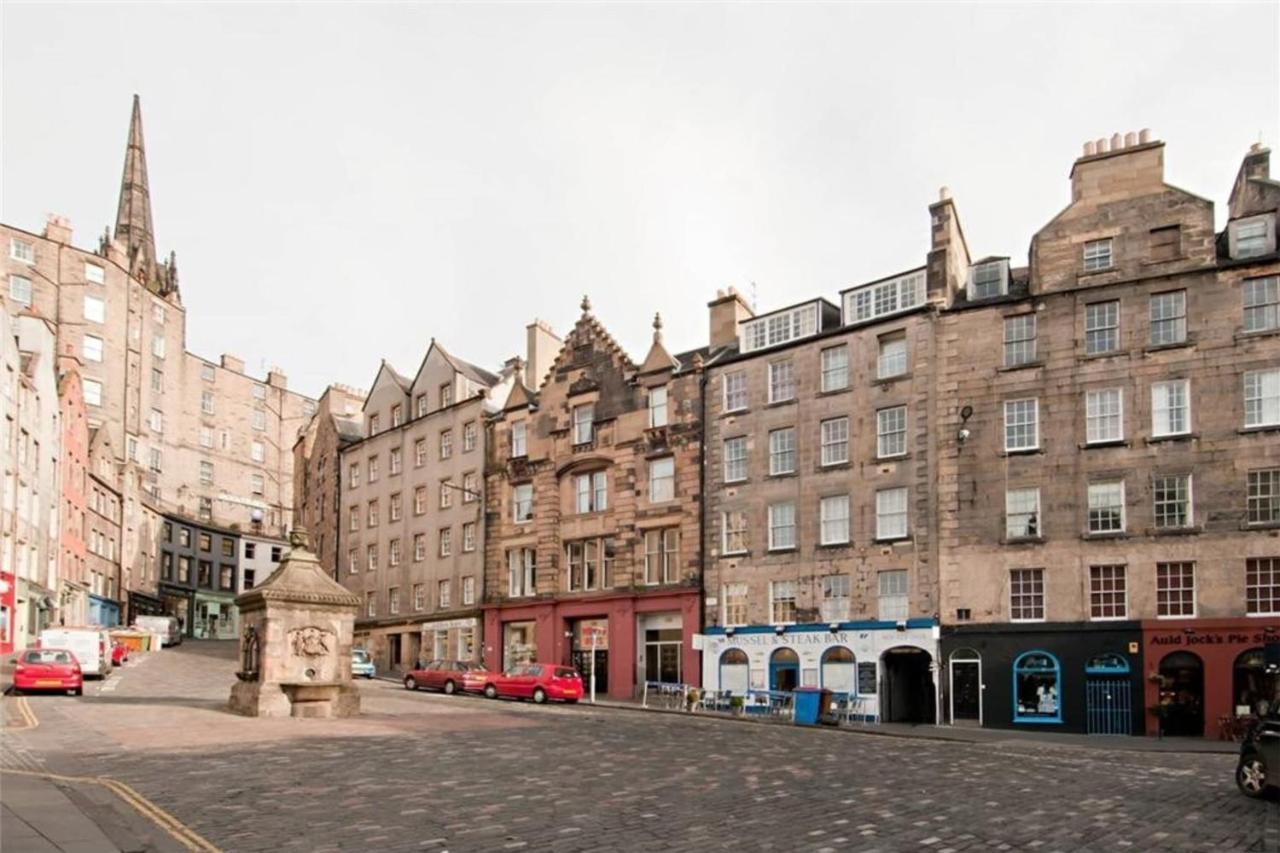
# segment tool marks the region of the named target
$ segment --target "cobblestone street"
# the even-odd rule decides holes
[[[1097,750],[1023,743],[962,744],[579,707],[541,707],[467,697],[410,694],[391,682],[362,682],[366,716],[350,721],[250,720],[221,712],[235,669],[228,644],[192,644],[139,659],[78,699],[56,696],[28,698],[40,726],[6,734],[5,762],[33,761],[50,772],[120,779],[223,850],[706,850],[1153,851],[1280,851],[1280,805],[1247,800],[1233,788],[1231,755]]]

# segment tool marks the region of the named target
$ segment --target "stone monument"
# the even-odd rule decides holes
[[[306,529],[296,527],[290,534],[290,548],[279,567],[263,583],[237,596],[236,604],[240,612],[240,669],[230,695],[230,710],[243,715],[274,717],[347,717],[360,713],[360,695],[352,682],[351,663],[353,624],[360,602],[357,597],[325,574],[310,547]]]

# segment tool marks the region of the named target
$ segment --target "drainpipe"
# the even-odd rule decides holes
[[[698,626],[700,634],[705,631],[706,613],[705,592],[706,542],[707,510],[706,477],[707,419],[706,389],[707,383],[707,368],[704,363],[701,369],[699,380],[700,413],[699,456],[699,601]],[[701,656],[704,652],[699,654],[699,664],[701,669]],[[701,683],[701,672],[699,672],[699,683]]]

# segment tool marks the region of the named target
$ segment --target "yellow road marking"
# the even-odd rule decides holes
[[[64,782],[101,785],[114,793],[141,814],[162,828],[187,849],[201,853],[220,853],[219,849],[192,829],[184,825],[176,818],[149,800],[127,784],[108,777],[81,777],[60,775],[51,773],[7,768],[0,768],[0,772],[39,777]]]
[[[14,705],[19,715],[22,719],[21,723],[6,727],[15,730],[25,730],[34,728],[39,725],[39,721],[31,708],[26,698],[21,696],[14,698]]]

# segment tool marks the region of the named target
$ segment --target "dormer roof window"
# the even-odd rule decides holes
[[[1242,259],[1269,254],[1276,250],[1275,237],[1274,214],[1265,214],[1243,219],[1230,223],[1229,230],[1230,256],[1236,259]]]
[[[849,324],[866,321],[916,308],[925,302],[925,268],[919,268],[891,278],[847,290],[843,294],[844,324]]]
[[[819,302],[816,301],[762,316],[741,324],[739,336],[739,345],[742,352],[748,352],[785,343],[813,335],[820,331],[819,310]]]
[[[1005,295],[1008,291],[1009,268],[1007,259],[995,259],[975,264],[970,268],[969,285],[969,297],[974,300],[985,299]]]
[[[1084,273],[1096,272],[1110,269],[1113,265],[1113,241],[1111,237],[1084,242],[1082,260]]]

